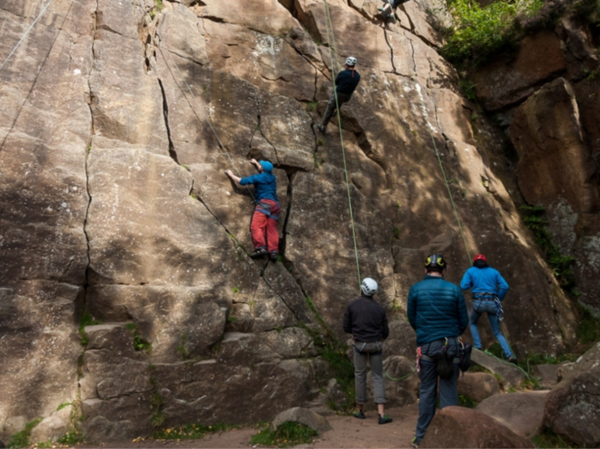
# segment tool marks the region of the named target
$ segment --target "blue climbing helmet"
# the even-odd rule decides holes
[[[272,163],[268,161],[262,161],[262,160],[259,162],[262,167],[263,167],[264,171],[268,172],[272,172],[274,167]]]

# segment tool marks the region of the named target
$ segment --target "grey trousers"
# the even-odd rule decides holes
[[[367,354],[359,353],[355,348],[354,353],[355,379],[355,385],[356,403],[363,405],[367,402],[367,387],[366,383],[368,370],[367,367],[369,359],[370,361],[375,403],[382,404],[386,402],[385,397],[385,390],[383,378],[383,353],[371,354]]]
[[[332,95],[327,106],[323,119],[322,124],[323,127],[326,127],[333,115],[336,110],[336,102],[335,95]],[[340,107],[345,103],[349,102],[352,96],[353,95],[338,93],[337,96]]]

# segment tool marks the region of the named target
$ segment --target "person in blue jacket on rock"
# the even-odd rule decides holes
[[[411,326],[416,332],[417,342],[417,369],[419,373],[419,414],[416,430],[416,435],[412,442],[413,447],[417,448],[424,436],[435,414],[437,392],[439,383],[440,408],[458,405],[457,381],[460,370],[459,366],[460,336],[468,327],[468,316],[466,304],[462,292],[457,286],[443,279],[447,265],[442,255],[433,254],[426,258],[424,279],[410,288],[407,307],[407,317]]]
[[[502,321],[502,310],[501,303],[509,290],[509,286],[505,280],[496,269],[489,266],[485,255],[479,254],[474,258],[473,266],[466,271],[460,285],[461,289],[466,290],[471,289],[473,296],[473,304],[470,319],[470,328],[473,340],[473,346],[478,349],[482,350],[482,345],[480,336],[477,325],[479,319],[483,313],[487,314],[493,333],[509,362],[517,364],[517,360],[514,356],[506,339],[500,329],[499,321]]]

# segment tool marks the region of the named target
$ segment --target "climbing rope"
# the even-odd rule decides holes
[[[410,373],[402,377],[398,378],[395,378],[391,377],[384,369],[384,375],[389,379],[393,381],[399,381],[406,380],[417,372],[416,370],[411,371]]]
[[[39,76],[44,68],[45,64],[53,49],[67,19],[73,6],[73,0],[70,1],[68,10],[64,17],[58,30],[53,39],[49,49],[36,75],[24,101],[21,105],[12,123],[10,128],[4,137],[0,146],[0,151],[2,151],[17,122],[20,115],[35,87]],[[2,68],[8,59],[16,49],[25,36],[24,36],[7,58],[0,69]],[[26,35],[43,13],[42,11],[27,31],[25,35]],[[45,7],[44,10],[51,4],[52,0]]]
[[[29,33],[51,4],[53,0],[49,0],[45,7],[43,8],[34,21],[26,31],[22,37],[15,46],[9,54],[5,60],[0,67],[0,72],[7,62],[15,52],[17,49],[25,39]]]
[[[327,0],[324,0],[324,5],[327,39],[329,43],[329,49],[332,72],[333,89],[336,105],[336,109],[343,160],[348,199],[352,233],[356,263],[358,283],[360,288],[361,282],[360,267],[355,228],[349,180],[341,122],[341,117],[339,103],[337,94],[335,78],[336,71],[337,53],[333,28],[329,7]]]

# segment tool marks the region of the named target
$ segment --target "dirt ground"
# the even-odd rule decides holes
[[[359,420],[351,416],[337,416],[327,417],[333,429],[320,435],[314,440],[313,444],[295,447],[326,448],[410,448],[410,442],[414,435],[418,412],[418,405],[414,404],[406,407],[386,410],[386,414],[394,418],[393,422],[382,426],[377,423],[377,414],[374,410],[366,412],[367,420]],[[136,442],[126,441],[115,443],[108,443],[95,446],[81,445],[77,449],[87,448],[92,449],[104,448],[108,449],[125,448],[247,448],[251,446],[249,442],[251,437],[258,430],[250,428],[242,428],[208,435],[202,439],[177,441],[171,440],[145,440]]]

